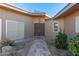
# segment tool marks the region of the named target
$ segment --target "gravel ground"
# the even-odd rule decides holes
[[[57,49],[54,44],[48,44],[49,49],[53,57],[54,56],[68,56],[68,54],[67,50],[63,49]]]

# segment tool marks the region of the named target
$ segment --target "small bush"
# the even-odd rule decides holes
[[[75,56],[79,56],[79,34],[77,35],[73,38],[69,40],[68,49],[68,50],[70,54],[71,55]]]
[[[14,41],[7,38],[3,40],[0,40],[0,47],[7,46],[7,45],[10,46],[16,46]]]
[[[67,35],[65,33],[61,32],[60,31],[56,37],[55,42],[56,49],[57,48],[59,48],[66,49],[67,45],[67,41],[66,43],[67,39]]]

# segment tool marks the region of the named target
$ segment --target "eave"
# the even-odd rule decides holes
[[[63,8],[60,12],[56,14],[53,18],[54,19],[60,18],[68,15],[73,12],[77,10],[79,10],[79,4],[77,3],[69,3],[68,5]]]
[[[5,3],[0,3],[0,8],[2,8],[13,11],[26,15],[31,16],[45,16],[45,14],[38,13],[34,13],[28,12],[19,8],[13,6]]]

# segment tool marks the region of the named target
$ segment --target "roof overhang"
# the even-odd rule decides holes
[[[77,10],[79,10],[79,4],[77,3],[69,3],[68,5],[64,7],[61,11],[54,16],[53,19],[55,19],[63,17]]]
[[[19,8],[13,6],[5,3],[0,3],[0,8],[4,8],[5,9],[10,10],[21,13],[22,14],[32,16],[45,16],[45,14],[38,13],[34,13],[28,12]]]

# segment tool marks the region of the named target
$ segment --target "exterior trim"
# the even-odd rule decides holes
[[[19,8],[13,6],[5,3],[0,3],[0,7],[2,7],[13,10],[17,12],[25,14],[31,16],[45,16],[45,13],[40,12],[42,13],[34,13],[28,12]]]
[[[58,21],[54,21],[53,24],[53,32],[58,33],[59,31],[60,26],[59,28],[59,22]],[[54,31],[55,27],[54,29],[54,23],[58,23],[58,31]]]
[[[75,5],[77,3],[70,3],[68,4],[60,11],[52,18],[54,19],[58,17],[65,12]]]

